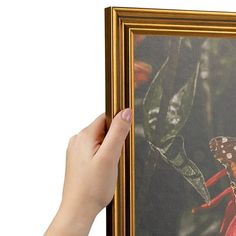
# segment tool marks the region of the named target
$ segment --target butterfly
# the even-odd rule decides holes
[[[213,153],[215,159],[219,161],[224,167],[230,181],[231,191],[230,187],[225,190],[214,199],[215,203],[217,203],[221,197],[228,195],[231,196],[229,200],[228,204],[225,210],[224,216],[221,227],[220,232],[224,235],[228,236],[232,236],[236,235],[235,231],[236,225],[236,203],[235,205],[236,197],[236,159],[236,137],[231,137],[219,136],[210,140],[209,144],[211,152]],[[224,176],[224,170],[222,170],[210,179],[207,184],[209,185],[210,182],[214,183],[218,179],[222,176]]]
[[[208,209],[218,204],[220,200],[226,196],[229,196],[227,207],[226,207],[220,230],[220,235],[231,236],[235,236],[236,222],[236,137],[231,137],[219,136],[210,140],[209,143],[210,150],[213,154],[215,159],[221,163],[224,168],[219,171],[209,179],[206,181],[206,185],[208,188],[216,184],[218,180],[225,176],[228,176],[229,182],[229,186],[222,192],[216,196],[212,200],[211,198],[210,204],[204,204],[199,207],[193,208],[192,211],[194,213],[201,209]]]
[[[227,170],[232,178],[236,180],[236,137],[231,137],[219,136],[210,140],[209,144],[211,152],[214,154],[214,158],[220,162]]]

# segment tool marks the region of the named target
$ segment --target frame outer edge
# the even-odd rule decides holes
[[[106,7],[104,11],[105,15],[105,103],[106,123],[106,133],[110,126],[112,117],[112,83],[111,79],[112,69],[111,61],[112,55],[112,49],[111,51],[112,45],[111,35],[112,29],[111,23],[112,19],[111,12],[111,7],[107,8]],[[106,235],[109,236],[113,235],[113,219],[112,214],[113,210],[113,206],[112,201],[106,208]]]
[[[105,8],[105,69],[106,67],[105,75],[106,85],[105,89],[106,93],[106,132],[111,124],[113,118],[119,110],[123,109],[123,105],[124,97],[122,97],[122,92],[123,78],[121,78],[120,71],[122,69],[121,54],[121,42],[119,37],[120,29],[119,18],[116,11],[113,7],[108,7],[110,8]],[[117,184],[113,200],[111,202],[106,209],[107,216],[106,214],[106,232],[107,236],[126,236],[126,226],[125,203],[126,205],[125,196],[125,164],[124,155],[125,151],[123,147],[118,168],[118,173]]]

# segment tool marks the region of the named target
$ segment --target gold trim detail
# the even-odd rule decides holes
[[[189,11],[177,10],[149,9],[110,7],[105,9],[105,37],[106,41],[105,45],[106,83],[106,108],[107,128],[109,127],[112,119],[120,110],[126,107],[134,108],[134,71],[133,67],[134,53],[134,34],[178,35],[202,36],[215,37],[236,37],[236,13],[230,12]],[[107,206],[107,236],[135,236],[135,157],[134,122],[135,118],[133,115],[133,123],[131,130],[121,154],[118,173],[118,182],[113,201]]]

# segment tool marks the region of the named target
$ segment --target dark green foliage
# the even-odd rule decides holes
[[[199,63],[196,64],[196,68],[191,76],[181,88],[174,94],[174,84],[178,61],[179,51],[179,44],[181,43],[181,39],[176,40],[171,42],[174,46],[171,45],[169,55],[151,83],[144,98],[143,104],[144,110],[144,131],[152,150],[159,152],[161,157],[170,165],[174,168],[199,192],[206,202],[209,202],[209,194],[207,188],[205,187],[205,183],[203,175],[197,166],[187,157],[184,145],[184,140],[182,137],[180,142],[175,142],[175,140],[188,118],[192,107],[195,95],[196,86],[199,70]],[[175,154],[170,155],[170,149],[175,150]],[[174,141],[175,143],[175,148],[171,147]]]
[[[136,222],[137,236],[215,236],[219,232],[220,222],[224,214],[225,200],[216,208],[194,215],[190,212],[192,208],[209,201],[209,194],[204,184],[204,176],[206,180],[219,170],[220,166],[214,159],[209,151],[208,142],[212,137],[219,135],[236,136],[236,108],[235,104],[236,98],[236,81],[235,77],[236,71],[236,44],[234,39],[216,39],[156,36],[147,36],[140,47],[135,50],[135,59],[150,63],[153,68],[152,78],[150,82],[136,89],[135,94],[136,103],[135,108],[135,118],[136,134],[135,138],[136,176]],[[227,180],[223,179],[213,188],[209,189],[212,198],[226,187]]]

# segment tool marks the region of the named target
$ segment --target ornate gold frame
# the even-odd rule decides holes
[[[111,7],[105,9],[105,37],[106,41],[105,45],[106,55],[106,105],[107,127],[109,127],[112,119],[118,111],[126,107],[134,108],[133,56],[133,37],[135,33],[167,35],[183,35],[217,37],[236,37],[236,13],[222,12],[192,11],[154,9],[126,8]],[[119,165],[119,173],[117,186],[114,198],[107,208],[107,235],[118,236],[135,236],[135,182],[134,131],[134,125],[132,125],[131,131],[125,143]]]

